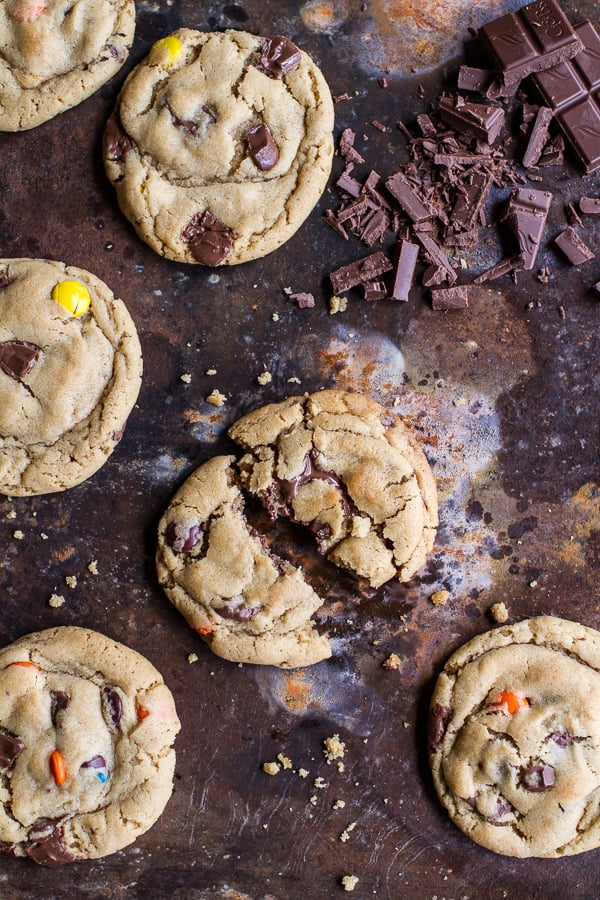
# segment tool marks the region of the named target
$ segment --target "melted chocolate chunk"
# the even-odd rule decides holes
[[[489,821],[497,821],[507,814],[512,812],[513,808],[509,801],[503,801],[498,800],[496,808],[493,813],[489,817]]]
[[[452,713],[451,708],[439,704],[435,704],[430,711],[427,730],[429,751],[432,752],[439,746],[445,735]]]
[[[270,77],[277,78],[281,78],[290,71],[298,66],[301,60],[301,54],[299,48],[285,37],[278,35],[267,41],[263,48],[260,63],[263,70]]]
[[[81,768],[91,768],[95,769],[100,768],[106,768],[106,762],[103,756],[97,755],[86,761],[81,764]]]
[[[106,702],[113,726],[118,727],[121,719],[122,718],[123,708],[121,697],[115,689],[108,687],[103,688],[103,695]]]
[[[248,621],[255,615],[262,610],[262,606],[252,607],[246,606],[241,598],[232,598],[225,603],[222,607],[218,609],[218,613],[224,618],[240,622],[244,622]]]
[[[245,136],[248,144],[250,156],[258,169],[262,171],[268,171],[275,166],[279,158],[279,150],[272,136],[270,129],[265,123],[262,123],[247,132]]]
[[[192,255],[199,263],[210,266],[219,265],[230,253],[235,235],[229,227],[220,221],[207,210],[192,218],[181,234],[182,239],[188,241]]]
[[[291,479],[281,479],[279,482],[280,491],[285,501],[287,506],[291,506],[292,501],[297,497],[299,489],[306,483],[319,479],[324,480],[338,488],[342,494],[342,499],[344,506],[346,515],[349,515],[350,511],[345,495],[345,488],[343,483],[338,476],[333,473],[320,468],[314,461],[317,455],[317,451],[313,448],[306,457],[303,471],[298,475]]]
[[[203,533],[199,525],[193,525],[189,528],[176,522],[172,522],[168,524],[165,533],[165,539],[168,545],[176,552],[188,552],[192,550],[201,539]]]
[[[584,740],[582,737],[577,737],[565,731],[563,732],[552,732],[549,737],[559,746],[564,748],[574,743]]]
[[[0,368],[8,375],[18,380],[22,378],[32,370],[39,357],[40,352],[40,348],[32,343],[14,340],[0,343]]]
[[[12,735],[5,733],[0,733],[0,768],[7,768],[11,766],[25,747],[25,743],[20,739]]]
[[[521,769],[520,785],[529,792],[543,792],[552,788],[555,783],[555,771],[552,766],[541,764]]]
[[[56,826],[49,835],[43,838],[30,841],[25,847],[25,852],[27,856],[40,865],[48,867],[56,867],[73,861],[75,857],[71,852],[67,850],[62,831]]]
[[[51,719],[53,724],[56,725],[57,716],[60,711],[66,709],[70,703],[70,697],[66,692],[60,691],[51,691]]]
[[[114,161],[121,163],[127,154],[132,148],[132,143],[129,137],[126,133],[122,125],[118,112],[115,112],[109,119],[106,125],[104,135],[104,142],[107,155]]]

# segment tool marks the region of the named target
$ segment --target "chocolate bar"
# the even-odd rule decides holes
[[[534,268],[547,216],[552,200],[552,194],[548,192],[526,188],[518,188],[511,192],[507,211],[504,218],[513,228],[516,234],[521,254],[523,269],[530,270]]]
[[[532,73],[548,69],[572,58],[583,49],[583,44],[558,4],[553,0],[536,0],[514,13],[509,13],[482,27],[479,32],[479,38],[501,72],[505,86],[513,85]]]
[[[588,173],[600,167],[600,36],[591,22],[585,21],[575,27],[575,31],[583,46],[582,51],[572,60],[533,76],[533,82],[546,103],[553,111],[558,124],[578,159]]]

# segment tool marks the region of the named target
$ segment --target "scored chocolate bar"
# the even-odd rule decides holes
[[[549,192],[525,188],[518,188],[512,190],[504,220],[511,225],[516,235],[521,253],[523,269],[530,270],[534,268],[553,194]]]
[[[483,26],[478,33],[483,46],[489,53],[502,75],[506,87],[533,73],[547,69],[572,58],[582,50],[582,43],[556,0],[536,0],[514,13],[510,13]]]
[[[554,113],[555,119],[578,159],[588,173],[600,167],[600,36],[591,22],[585,21],[574,28],[584,48],[574,59],[533,76],[533,82],[548,106]]]

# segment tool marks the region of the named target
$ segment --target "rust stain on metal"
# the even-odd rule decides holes
[[[285,702],[288,708],[296,712],[304,710],[310,705],[311,689],[310,685],[307,681],[305,673],[301,670],[297,670],[292,673],[285,673],[284,677],[285,691]]]

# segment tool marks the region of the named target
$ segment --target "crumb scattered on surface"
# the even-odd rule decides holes
[[[272,376],[270,372],[265,371],[258,375],[257,380],[259,384],[264,385],[269,384],[272,380]]]
[[[401,665],[401,661],[400,657],[396,653],[392,653],[382,664],[385,669],[390,670],[398,670]]]
[[[48,535],[45,533],[41,533],[40,536],[41,539],[44,540],[48,540]]]
[[[74,589],[77,585],[77,577],[73,575],[71,576],[66,576],[65,581],[68,587],[72,589]]]
[[[17,514],[15,510],[11,510],[6,514],[6,518],[10,520],[12,520],[16,518]]]
[[[190,664],[194,663],[198,661],[198,657],[196,653],[192,652],[187,655],[187,660]]]
[[[209,368],[206,372],[205,374],[208,376],[212,376],[217,374],[217,369],[215,368]]]
[[[309,799],[309,801],[314,807],[317,803],[317,796],[315,795],[312,795]]]
[[[292,288],[290,287],[285,287],[284,286],[283,291],[286,295],[290,295],[292,292]]]
[[[333,736],[324,740],[325,749],[323,751],[328,764],[337,759],[343,758],[345,754],[345,743],[341,741],[338,734],[334,734]]]
[[[341,880],[342,885],[345,891],[349,892],[353,891],[359,881],[358,877],[354,875],[344,875]]]
[[[346,842],[349,840],[351,832],[355,829],[357,825],[356,821],[349,824],[340,836],[340,842]]]
[[[329,311],[332,315],[346,310],[348,301],[346,297],[337,295],[335,295],[330,298],[329,303]]]
[[[97,560],[91,560],[87,567],[89,572],[93,575],[98,575]]]
[[[61,606],[66,602],[64,596],[53,593],[50,597],[48,602],[51,608],[57,608]]]
[[[301,384],[301,380],[297,376],[293,376],[287,379],[287,383],[290,383]]]
[[[433,604],[437,606],[445,606],[450,596],[450,592],[444,589],[433,592],[430,598]]]
[[[292,769],[292,762],[289,757],[280,752],[277,756],[277,760],[284,770]]]
[[[304,768],[299,768],[297,773],[299,777],[304,778],[308,777],[309,773],[309,771]]]
[[[346,805],[344,800],[338,799],[333,803],[332,808],[335,810],[339,809],[343,809]]]
[[[15,530],[13,533],[13,538],[16,540],[23,540],[25,536],[23,531],[21,530]]]
[[[206,402],[217,407],[221,407],[225,404],[227,397],[223,394],[217,389],[214,389],[206,398]]]
[[[281,767],[278,763],[273,761],[263,763],[262,770],[267,774],[271,776],[275,776],[281,771]]]
[[[187,384],[191,383],[192,377],[190,373],[185,373],[180,376],[180,380],[185,383]]]
[[[323,778],[319,776],[319,777],[315,778],[314,783],[314,787],[318,789],[322,790],[326,789],[329,785],[328,784]]]
[[[498,623],[505,623],[509,617],[508,610],[504,602],[494,603],[490,608],[490,614],[493,620]]]
[[[272,316],[272,320],[277,323],[280,319],[280,317],[278,313],[277,312],[273,312]]]

